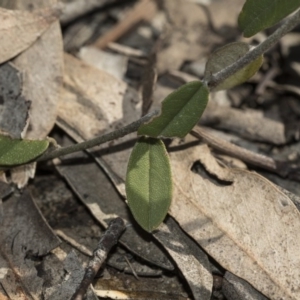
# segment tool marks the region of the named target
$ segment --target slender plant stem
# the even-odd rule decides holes
[[[139,127],[150,120],[160,112],[154,111],[149,113],[138,120],[124,127],[103,135],[87,141],[73,145],[56,149],[52,151],[47,152],[40,157],[39,157],[37,161],[43,161],[63,156],[72,153],[88,149],[99,145],[112,140],[122,137],[138,130]]]
[[[226,79],[247,65],[255,60],[276,44],[280,39],[282,37],[300,23],[300,10],[298,10],[290,17],[272,34],[264,41],[262,43],[255,47],[242,57],[232,64],[218,72],[212,75],[207,85],[212,89],[221,83]]]
[[[262,55],[279,41],[281,37],[293,29],[297,25],[300,23],[300,10],[298,10],[290,17],[272,34],[268,38],[234,63],[220,71],[212,75],[210,79],[207,83],[210,88],[214,88],[232,75]],[[55,158],[72,153],[88,149],[109,141],[122,137],[133,132],[137,131],[140,126],[150,120],[160,112],[155,111],[144,116],[140,119],[122,128],[106,134],[87,141],[70,146],[60,148],[47,152],[40,157],[37,161],[42,161]]]

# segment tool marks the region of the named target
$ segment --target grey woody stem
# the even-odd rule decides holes
[[[226,79],[262,55],[268,50],[274,46],[280,39],[282,37],[300,23],[300,9],[291,16],[272,34],[264,41],[257,46],[252,49],[248,53],[232,64],[217,73],[213,74],[210,79],[207,83],[210,88],[214,88],[221,83]]]
[[[149,113],[138,120],[124,127],[103,135],[87,141],[83,142],[70,146],[55,149],[55,150],[47,152],[39,157],[37,161],[43,161],[55,158],[76,152],[88,149],[99,145],[112,140],[122,137],[138,130],[139,127],[150,120],[160,112],[154,111]]]
[[[279,41],[281,37],[290,31],[300,23],[300,9],[291,16],[272,34],[268,38],[234,63],[220,71],[212,75],[210,81],[207,83],[210,88],[214,88],[226,79],[262,55]],[[122,128],[87,141],[74,145],[56,149],[52,151],[47,152],[40,157],[37,161],[42,161],[55,158],[72,153],[88,149],[109,141],[122,137],[130,133],[137,131],[141,125],[151,120],[154,116],[158,115],[159,111],[155,111],[144,116],[140,119]]]

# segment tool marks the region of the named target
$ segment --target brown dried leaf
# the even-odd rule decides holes
[[[99,70],[88,65],[72,56],[65,54],[65,69],[64,84],[65,82],[64,94],[60,99],[58,111],[58,125],[68,132],[68,134],[78,142],[92,138],[99,134],[103,134],[117,128],[120,128],[138,119],[141,114],[140,99],[136,92],[128,87],[124,82],[117,79],[104,71]],[[128,158],[131,151],[130,145],[136,137],[135,132],[122,138],[110,142],[109,146],[105,144],[98,147],[94,148],[93,155],[98,156],[97,161],[106,169],[107,164],[115,173],[109,174],[119,190],[124,194],[124,187],[119,179],[125,177]]]
[[[300,278],[299,267],[300,263],[299,254],[300,244],[299,229],[300,224],[299,212],[289,197],[280,191],[276,186],[256,173],[235,169],[225,169],[220,166],[211,154],[207,146],[204,145],[170,153],[174,177],[174,197],[170,213],[180,224],[185,231],[189,234],[215,259],[226,269],[244,279],[268,297],[272,299],[299,299],[300,291],[298,283]],[[194,162],[200,159],[201,164],[198,168],[198,174],[193,173],[190,169]]]
[[[14,11],[0,8],[0,17],[1,21],[0,26],[1,43],[0,52],[0,63],[7,61],[14,57],[26,49],[31,45],[48,29],[51,24],[57,20],[58,14],[57,9],[50,8],[35,10],[31,12],[23,11]]]
[[[211,299],[213,280],[209,261],[205,252],[190,238],[182,232],[178,224],[171,218],[167,218],[165,224],[161,224],[158,230],[153,233],[155,237],[163,246],[171,256],[178,266],[189,285],[195,299],[207,300]]]

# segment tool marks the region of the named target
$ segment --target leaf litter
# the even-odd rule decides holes
[[[264,175],[296,193],[287,192],[256,173],[235,168],[246,165],[235,159],[234,168],[224,166],[233,162],[193,138],[173,142],[169,147],[175,187],[170,216],[153,235],[147,235],[135,224],[124,201],[124,184],[127,162],[137,134],[132,134],[106,145],[102,145],[84,154],[74,155],[55,161],[55,167],[68,183],[69,200],[76,195],[88,209],[82,218],[83,205],[77,203],[60,205],[61,191],[46,203],[40,201],[43,189],[35,193],[45,219],[26,190],[20,196],[15,189],[10,197],[5,190],[2,195],[3,199],[1,258],[1,282],[0,295],[14,299],[30,294],[35,299],[47,299],[70,298],[82,278],[87,256],[79,251],[84,246],[91,252],[96,246],[97,240],[110,219],[118,214],[126,220],[127,230],[119,242],[123,248],[112,255],[99,280],[94,283],[95,291],[89,290],[88,299],[107,296],[139,299],[153,296],[163,299],[228,299],[242,298],[257,299],[299,299],[299,250],[297,228],[299,213],[294,203],[299,203],[297,184],[299,179],[277,178],[264,171]],[[30,11],[8,11],[12,15],[27,15],[34,24],[25,39],[12,44],[13,33],[9,42],[15,47],[3,61],[12,60],[0,67],[9,69],[8,85],[14,82],[14,101],[18,100],[19,106],[13,106],[8,91],[2,90],[4,101],[1,119],[4,129],[16,136],[44,139],[56,122],[63,131],[79,142],[121,127],[140,118],[143,105],[137,90],[147,62],[144,55],[150,53],[159,34],[163,40],[162,48],[156,48],[159,75],[154,98],[155,105],[165,97],[160,95],[178,88],[183,79],[203,73],[203,62],[213,50],[229,42],[238,41],[236,20],[242,5],[235,0],[207,1],[200,6],[194,1],[165,1],[154,18],[137,26],[129,32],[124,26],[127,14],[118,5],[101,8],[85,25],[90,41],[85,37],[74,47],[80,50],[84,43],[92,45],[97,41],[111,39],[111,33],[119,28],[117,44],[105,46],[117,52],[122,63],[113,70],[99,70],[62,51],[62,39],[58,22],[54,19],[33,18],[48,8],[51,17],[56,1],[43,1],[37,4],[30,1],[0,1],[1,5],[11,9],[23,9],[31,7]],[[268,53],[258,77],[228,93],[227,107],[220,105],[221,94],[217,94],[210,102],[202,120],[205,125],[215,128],[214,133],[224,138],[224,129],[233,141],[239,141],[257,151],[297,166],[300,153],[297,132],[299,118],[298,95],[289,86],[297,87],[299,76],[291,50],[299,45],[283,41],[284,59],[291,68],[281,69],[282,75],[268,79],[266,71],[274,61],[278,63],[277,48]],[[18,186],[26,185],[28,176],[23,167],[3,180],[13,179],[19,173]],[[32,191],[39,179],[52,169],[51,164],[42,164],[31,186]],[[263,94],[256,95],[253,89],[262,78],[266,81]],[[53,228],[60,230],[67,242],[60,243],[47,223]],[[131,275],[120,274],[125,270],[124,261],[130,274],[141,276],[159,276],[153,280],[143,277],[138,280]],[[223,292],[219,291],[212,277],[217,275],[223,278]],[[17,123],[3,117],[3,111],[10,112],[16,116]],[[167,285],[159,288],[160,281],[169,282],[181,288],[175,290]],[[63,145],[62,132],[55,128],[57,140]],[[53,176],[45,180],[45,187],[52,188]],[[67,29],[86,19],[85,15],[78,21],[63,28]],[[27,167],[27,173],[33,177],[35,167]],[[143,55],[127,55],[136,51],[135,46]],[[135,292],[129,290],[128,285],[137,288]],[[186,281],[177,277],[180,271]],[[106,49],[102,49],[107,55],[112,54]],[[117,78],[107,73],[119,74]],[[279,99],[278,90],[285,103]],[[93,239],[91,231],[97,232]],[[61,92],[62,79],[65,84]],[[85,226],[83,220],[91,226]]]

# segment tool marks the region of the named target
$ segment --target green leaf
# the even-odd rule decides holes
[[[198,80],[194,82],[190,82],[184,85],[169,95],[163,100],[162,105],[161,114],[157,117],[153,118],[150,122],[141,126],[138,130],[138,134],[153,137],[177,137],[182,138],[188,134],[192,128],[196,125],[207,105],[209,92],[207,86]]]
[[[50,143],[46,140],[27,140],[13,139],[6,136],[0,135],[0,166],[11,166],[23,164],[31,161],[46,151]]]
[[[172,179],[169,158],[163,142],[158,139],[143,137],[141,137],[134,146],[128,163],[126,181],[126,192],[128,204],[135,219],[143,229],[150,232],[157,228],[163,221],[168,211],[172,197]]]
[[[212,75],[222,70],[235,62],[244,55],[250,50],[250,46],[248,44],[241,42],[236,42],[227,45],[216,50],[209,58],[206,65],[204,77],[204,80],[209,83]],[[254,75],[261,66],[263,61],[263,56],[260,57],[229,77],[220,84],[212,89],[215,91],[217,91],[231,88],[242,83],[246,81]]]
[[[300,0],[247,0],[243,7],[238,19],[238,23],[240,27],[243,31],[245,37],[250,37],[262,30],[263,30],[272,26],[300,7]]]

